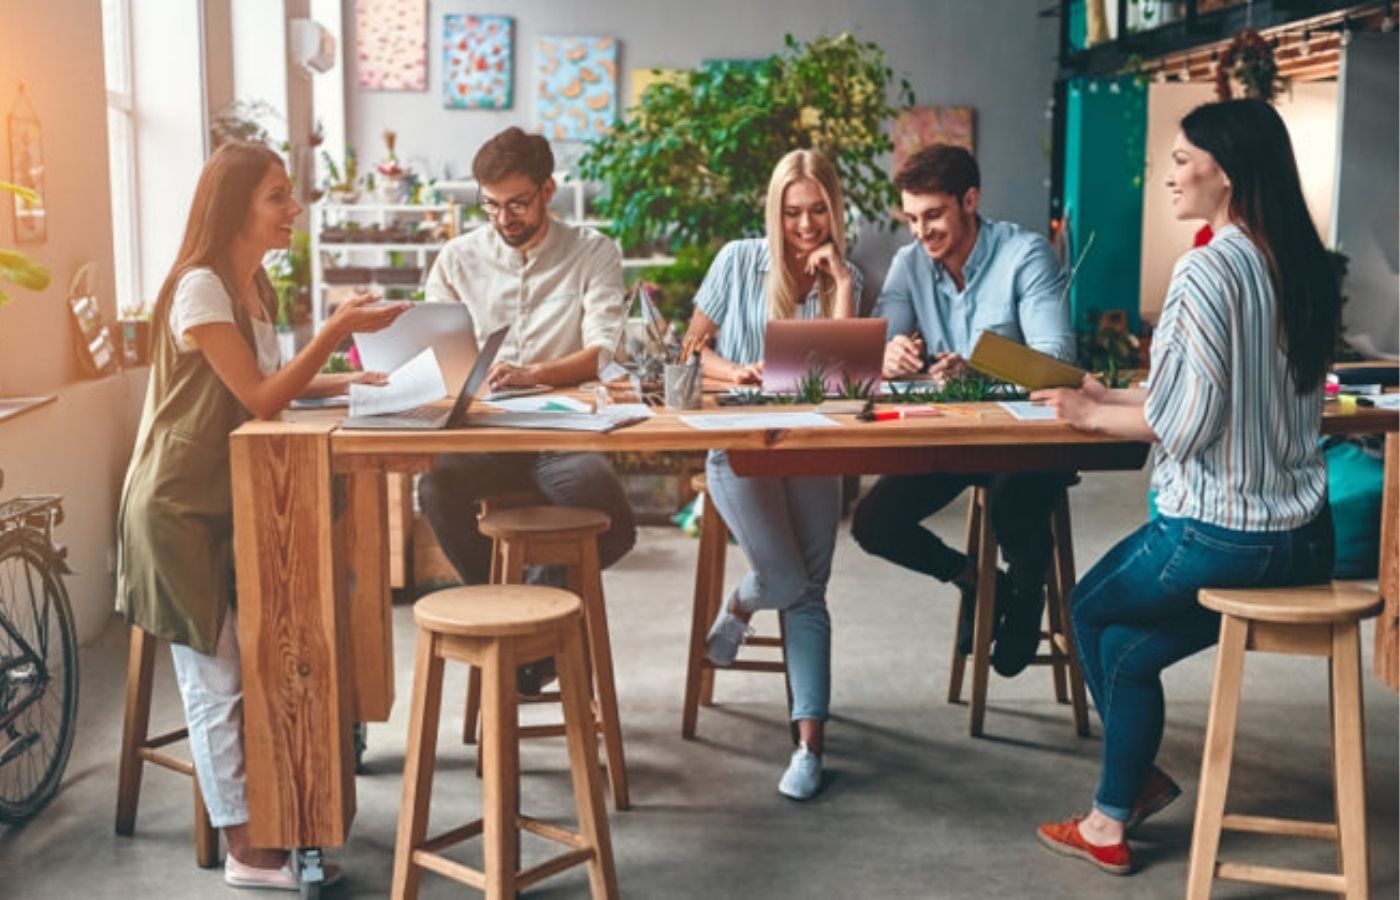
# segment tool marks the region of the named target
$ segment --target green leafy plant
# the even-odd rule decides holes
[[[913,90],[904,78],[896,83],[880,46],[843,34],[802,43],[788,35],[780,52],[764,59],[741,62],[709,62],[672,80],[650,85],[630,119],[592,144],[579,161],[580,175],[606,185],[597,207],[612,220],[612,233],[628,249],[655,243],[673,252],[688,246],[713,248],[727,240],[763,232],[764,197],[772,168],[785,153],[798,148],[818,148],[831,158],[842,180],[849,214],[896,227],[890,212],[898,197],[883,165],[893,146],[887,132],[897,109],[914,105]]]
[[[840,391],[840,397],[844,399],[864,400],[870,398],[874,392],[877,383],[876,379],[861,380],[853,378],[849,372],[843,369],[841,374]]]
[[[34,291],[43,291],[48,285],[51,278],[48,268],[20,251],[0,247],[0,278],[19,287]],[[0,181],[0,192],[10,193],[31,204],[38,204],[40,200],[39,195],[30,189],[4,181]],[[0,290],[0,307],[9,302],[11,298],[5,291]]]
[[[825,384],[827,368],[824,364],[814,361],[809,363],[796,385],[796,392],[797,402],[816,404],[821,403],[825,396]]]
[[[279,252],[268,266],[268,274],[278,297],[277,326],[285,328],[303,324],[311,320],[309,233],[298,230],[293,232],[291,242],[287,250]]]
[[[1025,398],[1025,394],[1009,384],[989,377],[978,372],[970,370],[963,374],[947,378],[941,386],[923,386],[917,383],[902,387],[891,383],[888,402],[898,404],[952,403],[1018,399]]]

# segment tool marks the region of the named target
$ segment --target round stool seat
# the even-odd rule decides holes
[[[700,472],[693,476],[690,483],[691,489],[697,493],[703,493],[707,491],[707,478],[706,473]]]
[[[480,532],[491,537],[507,537],[536,534],[549,534],[563,532],[599,533],[607,530],[612,523],[605,513],[591,508],[560,506],[526,506],[492,511],[481,516],[478,520]]]
[[[1359,584],[1344,582],[1333,582],[1328,584],[1264,589],[1202,589],[1198,596],[1199,602],[1208,608],[1237,618],[1283,624],[1330,624],[1367,618],[1378,613],[1384,603],[1376,591]]]
[[[472,637],[493,637],[531,634],[581,614],[581,602],[575,594],[555,588],[513,584],[464,586],[436,591],[414,604],[414,617],[419,626],[436,633]]]

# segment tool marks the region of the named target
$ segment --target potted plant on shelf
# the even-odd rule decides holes
[[[288,250],[279,252],[268,267],[268,273],[278,297],[277,328],[283,359],[289,359],[309,341],[312,332],[309,233],[299,230],[294,231]]]
[[[381,203],[394,204],[401,202],[404,195],[405,181],[408,171],[398,161],[395,150],[396,134],[393,130],[384,130],[383,137],[387,151],[387,158],[376,166],[378,193]]]
[[[326,150],[320,151],[327,175],[324,187],[328,199],[333,203],[346,205],[356,203],[359,199],[357,158],[353,147],[347,145],[345,152],[345,159],[343,172]]]

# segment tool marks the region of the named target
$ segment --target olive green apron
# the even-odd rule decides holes
[[[179,353],[169,321],[153,323],[154,342],[149,383],[135,446],[118,512],[119,561],[116,606],[127,621],[160,638],[213,656],[233,591],[232,516],[229,435],[251,416],[213,370],[202,352]],[[243,303],[233,300],[235,324],[256,356],[257,349],[251,319]],[[273,291],[261,273],[256,282],[266,309]]]

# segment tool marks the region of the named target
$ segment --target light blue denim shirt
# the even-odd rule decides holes
[[[1040,235],[1011,223],[979,219],[978,237],[963,269],[965,288],[961,293],[943,265],[932,260],[918,241],[901,248],[894,257],[873,315],[888,319],[887,337],[918,331],[923,337],[928,360],[937,352],[951,351],[967,359],[981,331],[989,330],[1060,359],[1073,360],[1077,351],[1067,303],[1061,299],[1066,277],[1048,242]]]

